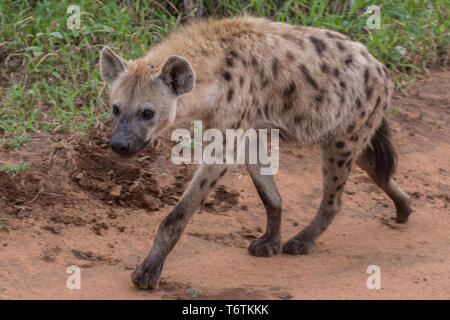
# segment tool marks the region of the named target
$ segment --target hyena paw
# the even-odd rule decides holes
[[[158,287],[159,279],[162,267],[147,267],[143,264],[140,264],[134,271],[131,276],[131,280],[134,285],[142,289],[157,289]]]
[[[412,211],[411,205],[411,201],[409,198],[404,201],[397,204],[396,205],[396,219],[397,223],[403,223],[407,222],[409,217],[413,210]]]
[[[314,246],[314,241],[308,240],[301,240],[294,238],[292,238],[285,243],[283,247],[283,252],[290,254],[297,255],[307,254],[311,253]]]
[[[268,257],[272,256],[278,252],[279,251],[280,243],[280,237],[274,237],[262,236],[262,237],[256,240],[249,246],[248,251],[251,255],[256,256],[261,256]]]

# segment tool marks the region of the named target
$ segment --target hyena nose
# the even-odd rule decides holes
[[[111,147],[114,152],[121,154],[126,154],[128,153],[130,149],[130,145],[127,139],[119,138],[114,139],[114,137],[111,142]]]

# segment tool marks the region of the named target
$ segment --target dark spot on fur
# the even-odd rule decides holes
[[[214,187],[216,185],[217,181],[217,180],[218,179],[214,180],[210,183],[210,187]]]
[[[326,74],[328,74],[330,70],[327,64],[324,63],[320,65],[322,66],[320,67],[322,72]]]
[[[241,61],[244,67],[247,68],[248,64],[246,60],[243,58],[242,57]]]
[[[225,61],[227,65],[227,66],[232,67],[233,65],[233,58],[231,57],[227,57]]]
[[[244,80],[243,76],[240,76],[239,80],[239,84],[242,88],[244,81]]]
[[[340,81],[339,84],[342,89],[345,89],[346,87],[346,83],[344,81]]]
[[[329,200],[328,203],[329,205],[333,205],[333,201]]]
[[[256,107],[260,106],[259,105],[259,101],[256,96],[254,96],[252,101],[252,105],[254,105]]]
[[[345,59],[345,63],[347,66],[352,63],[353,59],[352,55],[350,55]]]
[[[344,165],[345,161],[341,159],[341,161],[340,159],[337,163],[338,167],[342,167]]]
[[[336,176],[335,177],[334,175],[333,180],[335,183],[338,179],[338,177]]]
[[[304,120],[304,116],[300,114],[297,114],[294,118],[294,123],[298,125]]]
[[[381,97],[379,96],[378,95],[374,109],[377,109],[381,101]]]
[[[322,52],[327,49],[325,48],[327,47],[325,43],[326,42],[324,42],[318,38],[314,37],[315,36],[310,36],[310,40],[313,44],[314,45],[316,50],[319,55],[322,55]]]
[[[366,95],[366,99],[369,100],[370,100],[371,96],[372,96],[373,88],[371,87],[367,87],[365,91]]]
[[[250,83],[249,91],[251,94],[254,90],[254,83],[252,80]]]
[[[255,57],[252,57],[251,62],[252,66],[257,67],[258,66],[258,62]]]
[[[233,96],[234,92],[233,88],[230,88],[227,94],[227,101],[230,102]]]
[[[203,179],[200,184],[200,188],[203,188],[207,181],[207,179]]]
[[[341,51],[343,51],[347,48],[339,41],[337,41],[336,44],[337,48]]]
[[[292,96],[292,95],[295,91],[296,90],[296,86],[294,82],[290,81],[288,87],[285,88],[283,92],[283,95],[286,97],[288,97]]]
[[[231,50],[230,53],[230,55],[234,57],[234,58],[238,57],[238,55],[235,51]]]
[[[264,108],[264,112],[267,118],[269,118],[269,113],[270,109],[269,104],[270,103],[266,102]]]
[[[377,64],[377,68],[376,68],[378,72],[379,75],[382,76],[382,70],[380,66],[378,65]]]
[[[327,160],[331,163],[334,163],[335,161],[335,159],[331,157]]]
[[[363,110],[360,115],[360,118],[364,118],[364,117],[366,114],[365,110],[364,112]]]
[[[273,57],[272,64],[272,72],[274,77],[276,77],[278,74],[279,64],[279,60],[275,57],[274,59]]]
[[[335,146],[337,147],[335,148],[344,148],[345,144],[343,141],[340,141],[336,142]]]
[[[228,71],[224,71],[222,75],[223,77],[226,81],[230,81],[231,79],[231,75]]]
[[[338,69],[336,68],[334,68],[333,73],[333,75],[337,78],[338,78],[340,73]]]
[[[350,139],[353,143],[354,142],[358,141],[359,137],[356,135],[352,135]]]
[[[340,191],[343,187],[343,184],[339,184],[341,185],[337,186],[336,191]]]
[[[356,105],[358,109],[360,109],[362,105],[361,101],[358,97],[356,100]]]
[[[305,77],[307,81],[310,85],[316,89],[318,89],[319,88],[317,83],[312,77],[307,67],[302,64],[299,67],[300,71],[301,70]]]
[[[347,157],[351,155],[351,151],[348,151],[344,153],[343,152],[342,157],[348,158]]]
[[[347,129],[347,133],[352,133],[355,127],[355,125],[354,124],[350,124]]]
[[[352,167],[351,166],[352,159],[351,159],[346,163],[346,167],[348,168]]]
[[[256,113],[257,117],[262,118],[263,116],[262,112],[260,108],[258,108]]]
[[[370,77],[368,68],[366,66],[364,73],[364,82],[366,87],[368,86],[369,80]]]
[[[295,57],[291,51],[287,51],[286,54],[286,58],[291,61],[292,61],[296,58]]]
[[[219,177],[223,177],[227,171],[226,167],[220,174]]]

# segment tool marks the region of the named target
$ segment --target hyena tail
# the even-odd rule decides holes
[[[372,155],[375,166],[375,174],[377,175],[378,181],[381,186],[386,186],[395,170],[397,162],[397,155],[394,147],[391,141],[390,128],[386,118],[383,118],[381,124],[374,134],[371,139],[371,145],[373,149]]]

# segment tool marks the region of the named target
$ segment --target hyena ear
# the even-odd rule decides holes
[[[193,69],[190,64],[185,58],[178,56],[170,56],[162,68],[162,70],[159,76],[163,83],[168,86],[172,93],[177,96],[190,92],[194,88],[195,78],[195,74]]]
[[[116,80],[117,80],[121,73],[127,69],[127,62],[122,58],[118,55],[112,51],[112,49],[106,46],[101,50],[100,61],[100,72],[103,79],[109,86]]]

